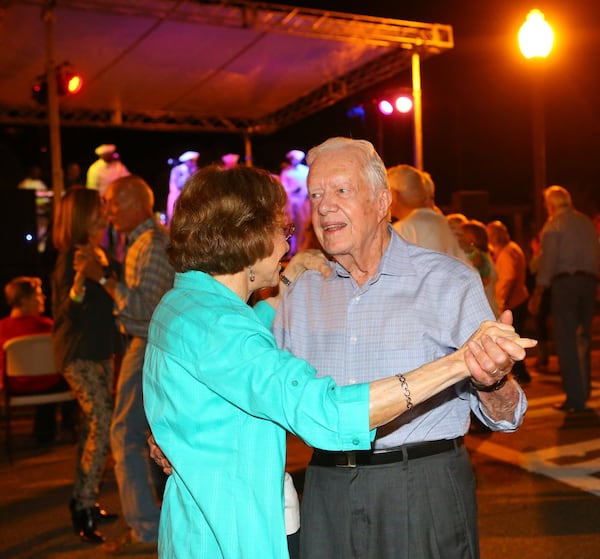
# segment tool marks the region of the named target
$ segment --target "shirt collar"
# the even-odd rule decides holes
[[[409,244],[395,231],[391,225],[388,225],[391,235],[390,241],[385,250],[376,273],[367,283],[373,283],[377,281],[381,275],[397,276],[410,275],[414,275],[415,271],[409,257]],[[336,277],[343,278],[350,278],[349,272],[337,262],[334,263],[334,273],[329,275],[327,279],[331,281]]]
[[[246,306],[246,303],[236,294],[224,285],[205,272],[194,270],[190,270],[185,272],[179,272],[175,274],[174,287],[188,290],[209,292],[209,294],[221,296]]]
[[[127,243],[129,246],[146,231],[150,229],[159,225],[155,217],[151,216],[142,222],[127,235]]]

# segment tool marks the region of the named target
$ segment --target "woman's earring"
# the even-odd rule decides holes
[[[255,273],[252,266],[249,266],[249,276],[250,282],[254,282],[255,280]]]

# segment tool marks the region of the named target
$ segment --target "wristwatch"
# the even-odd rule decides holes
[[[290,286],[293,282],[286,276],[282,273],[280,275],[280,279],[283,284],[287,286]]]
[[[491,385],[486,385],[477,381],[472,378],[470,380],[471,385],[479,392],[490,392],[497,391],[505,385],[508,380],[508,374],[504,376],[499,380],[495,383]]]

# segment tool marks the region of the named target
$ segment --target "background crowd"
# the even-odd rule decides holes
[[[320,283],[309,273],[296,285],[277,316],[274,329],[277,345],[308,361],[319,370],[332,373],[347,356],[331,357],[331,348],[344,347],[343,340],[357,336],[340,325],[335,338],[325,331],[308,336],[312,325],[336,319],[336,309],[351,308],[356,284],[362,294],[378,274],[403,276],[398,263],[416,267],[417,276],[397,280],[415,284],[411,301],[409,312],[401,305],[396,310],[403,324],[388,320],[391,339],[401,331],[408,339],[436,321],[423,318],[423,286],[430,290],[426,299],[438,304],[452,293],[457,297],[447,304],[469,309],[469,320],[453,330],[452,348],[460,348],[482,320],[501,317],[504,311],[511,310],[517,332],[539,339],[536,368],[541,373],[547,371],[549,353],[557,353],[565,396],[554,408],[566,414],[585,412],[590,390],[591,321],[596,307],[596,291],[600,259],[600,222],[575,209],[568,189],[553,185],[543,192],[548,219],[529,242],[511,236],[511,224],[482,215],[448,214],[436,205],[434,180],[430,175],[406,164],[386,169],[378,158],[371,168],[364,160],[377,155],[361,144],[326,145],[307,154],[296,148],[287,152],[277,177],[287,193],[286,221],[296,225],[285,261],[304,249],[324,248],[342,290],[333,289],[325,280]],[[77,397],[78,420],[66,405],[61,412],[62,430],[76,432],[80,450],[69,509],[74,530],[83,541],[101,543],[105,540],[99,525],[114,518],[97,504],[108,455],[113,458],[123,514],[130,529],[120,541],[104,543],[107,553],[129,545],[156,546],[165,478],[149,457],[146,441],[149,429],[142,401],[142,373],[152,315],[164,294],[171,289],[175,273],[167,253],[174,208],[184,185],[203,168],[199,151],[188,150],[171,162],[167,208],[156,208],[154,189],[122,163],[115,145],[105,143],[94,150],[98,158],[84,174],[76,163],[65,169],[65,195],[55,203],[54,220],[47,196],[38,196],[40,250],[51,253],[51,268],[39,278],[19,276],[5,286],[10,315],[0,321],[0,346],[13,336],[52,330],[59,383],[67,382]],[[347,480],[335,479],[336,458],[324,451],[314,456],[304,504],[312,521],[302,545],[309,559],[332,556],[328,546],[359,545],[326,520],[328,508],[348,493]],[[515,359],[510,387],[515,420],[491,416],[477,406],[488,399],[486,387],[476,388],[474,400],[451,430],[426,441],[409,420],[389,428],[390,443],[383,450],[439,439],[458,441],[468,427],[470,413],[485,428],[512,430],[518,426],[526,407],[523,391],[532,378],[523,361]],[[374,210],[365,196],[361,208],[333,198],[328,189],[337,169],[340,176],[367,177],[373,190],[389,191],[389,201]],[[359,251],[334,244],[327,232],[341,227],[340,221],[327,221],[324,216],[340,211],[372,247],[383,247],[374,262],[365,258],[364,247]],[[61,434],[56,425],[56,407],[36,410],[35,435],[45,445]],[[370,358],[387,338],[383,334],[356,354],[357,367],[366,370],[375,365]],[[225,154],[212,168],[234,172],[241,167],[238,154]],[[49,190],[34,170],[17,188],[43,192]],[[425,415],[431,432],[438,425],[436,417],[448,402],[435,400]],[[407,365],[406,372],[446,353],[441,345]],[[391,314],[390,296],[380,285],[376,316]],[[390,347],[390,359],[378,358],[376,365],[393,373],[399,355]],[[344,366],[335,379],[341,385],[356,383]],[[472,525],[464,538],[470,548],[477,548],[477,532]],[[482,285],[482,301],[468,294],[474,278]],[[321,300],[318,310],[305,305],[305,317],[298,310],[306,300]],[[443,268],[447,291],[431,279]],[[378,557],[396,548],[382,539]],[[432,258],[429,250],[451,256],[453,260]],[[51,296],[52,306],[46,309],[43,288]],[[397,504],[386,501],[385,517]],[[380,240],[390,236],[390,252]],[[433,520],[423,513],[422,525]],[[318,496],[321,487],[334,487]],[[461,442],[451,447],[460,454]],[[369,321],[356,318],[366,329]],[[368,375],[359,382],[376,380]]]

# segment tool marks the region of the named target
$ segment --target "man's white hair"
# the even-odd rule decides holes
[[[307,155],[306,160],[310,167],[319,156],[325,153],[336,151],[351,151],[357,154],[363,174],[364,178],[369,185],[373,194],[378,190],[383,189],[389,190],[389,186],[385,166],[383,162],[371,143],[365,140],[359,140],[343,137],[333,137],[318,145],[310,149]]]

